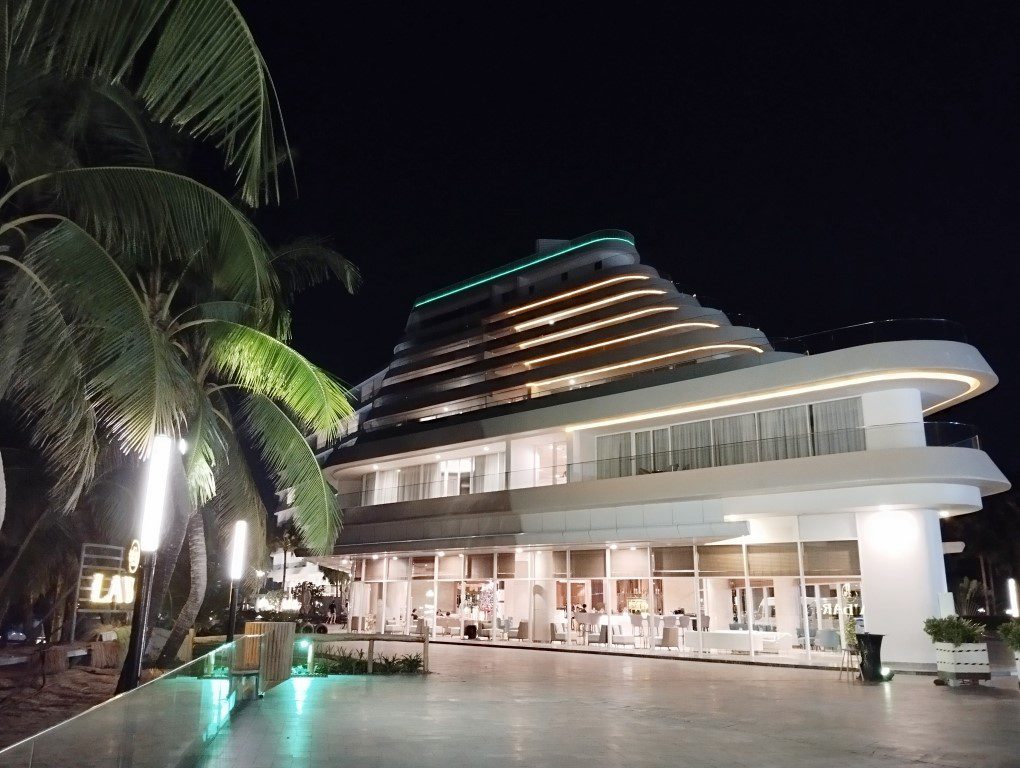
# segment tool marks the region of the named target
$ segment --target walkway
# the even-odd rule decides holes
[[[327,766],[449,768],[514,765],[567,767],[676,765],[765,768],[827,765],[866,768],[910,764],[967,767],[1020,765],[1020,693],[1013,678],[971,690],[935,687],[929,677],[905,676],[883,686],[846,685],[826,671],[689,663],[622,657],[613,660],[580,654],[537,653],[514,649],[484,649],[436,644],[431,648],[434,673],[426,678],[341,678],[292,680],[249,707],[210,745],[215,752],[201,766],[272,768],[298,764],[315,768]],[[406,653],[406,644],[383,647],[382,653]]]
[[[838,682],[833,671],[676,661],[436,644],[431,648],[433,675],[409,677],[339,677],[289,680],[233,714],[216,715],[222,700],[210,687],[224,682],[177,678],[131,708],[104,707],[99,719],[80,718],[67,725],[70,734],[35,756],[35,765],[140,768],[151,766],[250,768],[350,766],[360,768],[449,768],[518,765],[534,768],[685,766],[739,768],[846,766],[869,768],[910,765],[966,768],[1020,766],[1020,692],[1014,677],[969,689],[936,688],[929,677],[900,676],[889,684],[866,686]],[[407,644],[385,643],[379,647],[384,654],[407,653]],[[2,766],[28,766],[12,753]],[[196,734],[190,746],[173,733]]]

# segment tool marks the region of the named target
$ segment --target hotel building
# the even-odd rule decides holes
[[[640,258],[630,233],[604,230],[572,241],[540,241],[533,255],[418,298],[388,367],[361,386],[357,428],[332,451],[323,470],[340,495],[345,525],[333,555],[316,561],[353,572],[349,610],[356,627],[377,632],[478,633],[481,638],[645,648],[657,652],[738,653],[761,659],[839,652],[848,620],[886,636],[882,654],[888,662],[933,663],[934,651],[921,626],[925,617],[953,611],[946,583],[939,518],[978,512],[984,496],[1006,490],[1009,484],[965,425],[932,421],[940,411],[994,387],[998,378],[956,325],[942,321],[890,321],[780,342],[683,292]]]

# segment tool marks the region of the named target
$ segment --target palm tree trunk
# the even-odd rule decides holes
[[[167,595],[173,574],[179,561],[190,519],[195,515],[188,489],[182,462],[179,458],[172,462],[174,470],[169,483],[172,490],[169,518],[166,522],[153,576],[153,589],[148,615],[148,626],[155,627],[159,612]],[[151,646],[149,656],[155,656],[161,653],[161,647]]]
[[[16,553],[0,577],[0,596],[9,594],[8,587],[29,545],[50,515],[48,510],[40,514],[22,540]],[[9,600],[0,600],[0,624],[2,624],[9,606]]]
[[[188,597],[175,621],[169,637],[160,654],[157,665],[162,666],[173,661],[184,639],[194,623],[205,597],[207,586],[207,554],[203,515],[199,512],[192,516],[187,529],[187,537],[189,549],[191,584]]]

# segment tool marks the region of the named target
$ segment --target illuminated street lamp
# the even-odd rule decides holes
[[[139,542],[141,551],[130,636],[127,653],[116,690],[120,693],[137,687],[144,653],[144,639],[147,632],[147,618],[152,589],[152,578],[161,532],[166,502],[166,495],[171,457],[176,443],[166,435],[156,435],[153,440],[149,459]]]
[[[229,570],[230,587],[229,615],[225,641],[229,643],[233,641],[236,621],[237,599],[239,588],[239,582],[244,572],[244,565],[247,530],[247,524],[245,520],[240,520],[235,523]]]

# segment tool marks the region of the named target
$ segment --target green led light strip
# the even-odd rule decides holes
[[[456,286],[437,294],[423,298],[412,306],[416,309],[425,305],[475,287],[507,275],[511,274],[584,247],[597,243],[607,241],[616,241],[634,245],[633,239],[619,236],[601,236],[565,248],[507,268],[492,274],[486,274],[470,282]]]

